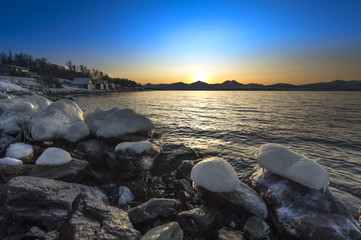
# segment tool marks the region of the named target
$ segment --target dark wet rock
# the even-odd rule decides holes
[[[188,211],[184,211],[177,214],[177,220],[183,230],[189,235],[193,237],[198,237],[203,235],[209,230],[213,227],[215,219],[215,213],[208,209],[204,207],[200,207],[202,208],[196,208]]]
[[[1,178],[4,182],[8,182],[11,179],[18,176],[24,176],[28,175],[30,171],[34,168],[34,165],[30,164],[22,164],[24,165],[14,166],[4,165],[0,165],[0,174]]]
[[[262,220],[261,218],[254,216],[255,217],[250,217],[247,221],[243,229],[247,236],[252,236],[248,238],[255,239],[263,239],[267,238],[267,235],[270,234],[270,229],[267,223]]]
[[[361,223],[361,206],[358,211],[358,217],[360,218],[358,218]]]
[[[223,205],[227,206],[236,212],[241,213],[239,214],[244,214],[244,212],[248,212],[249,215],[254,215],[259,217],[263,219],[267,218],[268,214],[267,207],[263,200],[259,196],[255,191],[246,185],[240,182],[238,186],[231,192],[226,192],[214,193],[200,187],[199,188],[202,194],[207,198],[211,198],[219,202]]]
[[[131,240],[140,238],[140,233],[135,229],[130,221],[126,212],[118,208],[110,206],[93,196],[85,193],[81,193],[76,198],[73,203],[72,211],[61,232],[61,239],[66,240],[76,239],[78,240],[99,239],[106,240],[127,239]]]
[[[177,190],[183,190],[189,193],[192,193],[193,191],[193,189],[189,181],[190,180],[185,179],[182,179],[178,180],[174,180],[174,188]]]
[[[179,179],[190,179],[191,170],[195,164],[194,160],[184,160],[179,166],[177,170],[176,178]]]
[[[287,239],[361,239],[361,231],[355,220],[351,216],[342,202],[327,188],[326,192],[314,190],[301,185],[297,183],[267,171],[263,173],[261,169],[256,169],[250,178],[250,184],[262,197],[268,207],[270,217],[270,221],[281,236]]]
[[[176,222],[169,222],[171,223],[164,224],[151,229],[145,234],[141,237],[141,240],[183,240],[183,232],[178,223]]]
[[[41,228],[37,226],[35,226],[31,227],[27,232],[26,231],[25,238],[38,239],[42,239],[43,237],[46,233],[47,232],[41,229]]]
[[[185,146],[186,145],[165,145],[163,149],[163,153],[155,160],[153,167],[151,171],[154,175],[159,176],[165,175],[171,171],[176,170],[184,160],[195,160],[199,157],[198,156],[197,152],[193,149]]]
[[[219,231],[218,240],[244,240],[245,238],[243,232],[235,230],[230,228],[222,227]]]
[[[81,160],[72,159],[69,163],[61,165],[53,166],[35,165],[28,175],[31,176],[51,179],[74,183],[79,183],[89,174],[91,170],[91,166],[89,162]]]
[[[153,220],[159,217],[165,217],[163,218],[169,217],[175,214],[178,206],[181,203],[176,200],[172,199],[158,198],[154,198],[140,205],[129,210],[128,213],[130,220],[133,224],[135,224],[148,221]]]
[[[91,162],[93,168],[95,169],[102,168],[106,166],[105,155],[104,153],[108,150],[109,146],[102,141],[98,139],[91,139],[84,141],[80,142],[77,146],[77,150],[81,151],[81,152],[85,153],[86,157],[86,159],[90,162]]]
[[[126,181],[123,181],[122,184],[123,185],[127,187],[133,194],[135,198],[136,201],[141,200],[145,198],[148,194],[149,190],[147,185],[142,177],[138,175],[139,176],[137,176]]]
[[[46,230],[50,230],[59,229],[64,223],[72,209],[72,203],[73,201],[79,193],[84,192],[94,196],[103,201],[107,202],[108,200],[105,194],[97,188],[88,186],[49,179],[27,176],[23,176],[19,177],[15,177],[8,182],[4,190],[4,205],[7,216],[20,221],[27,221],[44,226]]]

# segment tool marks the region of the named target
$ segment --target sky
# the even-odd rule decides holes
[[[198,0],[122,0],[92,1],[46,0],[24,1],[1,1],[0,28],[0,52],[28,53],[36,58],[45,57],[50,62],[63,65],[70,59],[74,64],[99,69],[113,77],[125,77],[140,83],[164,83],[205,81],[209,83],[220,83],[230,79],[244,84],[251,83],[269,84],[280,83],[301,84],[337,80],[361,80],[361,0],[318,1],[300,0],[288,1]]]

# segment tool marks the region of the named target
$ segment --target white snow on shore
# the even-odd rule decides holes
[[[28,92],[30,91],[17,85],[12,83],[11,82],[6,80],[2,80],[1,82],[0,80],[0,91],[10,92],[14,92],[18,91],[23,92]]]
[[[115,151],[122,151],[124,152],[128,150],[135,152],[135,153],[140,154],[147,150],[153,148],[152,143],[151,143],[148,141],[141,141],[137,142],[126,142],[120,143],[116,146]]]
[[[88,126],[91,131],[95,132],[98,137],[116,137],[128,134],[136,133],[142,131],[148,131],[153,130],[154,126],[151,120],[144,116],[136,113],[130,109],[124,109],[114,108],[110,110],[104,110],[98,109],[92,112],[87,114],[85,118],[85,122]]]
[[[54,140],[59,138],[63,138],[71,142],[75,142],[89,135],[89,129],[87,125],[83,122],[83,113],[77,104],[70,100],[62,99],[52,104],[45,109],[34,114],[30,121],[30,131],[34,139],[39,141],[50,140]]]
[[[20,159],[27,157],[33,154],[33,146],[29,144],[21,143],[14,143],[16,144],[11,144],[7,150],[6,156],[11,158]]]
[[[48,166],[61,165],[65,164],[71,161],[71,157],[69,153],[59,148],[51,147],[52,148],[48,148],[40,155],[35,164],[38,165],[46,165]]]
[[[23,164],[23,162],[21,160],[13,158],[7,157],[3,158],[0,159],[0,164],[4,165],[15,166],[19,166]]]
[[[296,153],[285,147],[277,144],[264,144],[259,150],[257,162],[261,168],[264,168],[272,172],[299,183],[310,188],[318,190],[322,188],[326,188],[329,183],[329,176],[326,170],[321,166],[315,162],[301,155]]]
[[[214,158],[209,158],[198,163],[192,168],[191,175],[191,179],[198,185],[212,192],[230,192],[234,190],[239,184],[239,180],[235,170],[228,162],[221,158],[217,157],[212,157]]]

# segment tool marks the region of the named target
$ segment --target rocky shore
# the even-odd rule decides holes
[[[0,239],[144,239],[332,239],[361,239],[360,219],[354,219],[340,200],[327,187],[326,191],[313,189],[269,171],[255,168],[248,183],[242,183],[233,175],[234,169],[222,159],[216,158],[206,159],[190,147],[182,144],[172,145],[162,142],[161,136],[153,131],[154,126],[151,120],[129,109],[96,110],[84,116],[80,108],[69,99],[53,101],[38,95],[11,96],[3,92],[0,102],[0,130],[1,134],[0,177]]]

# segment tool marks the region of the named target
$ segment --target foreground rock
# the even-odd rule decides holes
[[[182,229],[189,235],[193,237],[198,237],[203,235],[214,225],[215,215],[212,211],[204,207],[200,208],[196,208],[189,211],[184,211],[178,214],[177,215],[177,220],[179,223]]]
[[[108,147],[104,142],[97,139],[92,139],[84,141],[80,142],[77,146],[77,149],[85,154],[88,161],[91,162],[93,168],[95,169],[102,168],[106,165],[105,156],[105,152],[107,151]]]
[[[158,226],[150,230],[145,234],[142,236],[141,240],[183,240],[183,232],[178,223],[176,222],[171,222],[166,224]]]
[[[180,203],[176,200],[172,199],[168,199],[160,198],[158,199],[152,199],[140,205],[129,210],[128,214],[130,219],[133,224],[135,224],[148,221],[153,220],[159,217],[169,217],[175,214],[177,209],[177,207]]]
[[[31,176],[51,179],[63,181],[73,183],[78,183],[82,181],[89,174],[91,170],[91,165],[89,162],[81,160],[76,160],[74,159],[68,163],[61,165],[57,166],[35,165],[29,173],[28,175]]]
[[[246,211],[250,216],[254,215],[266,220],[268,216],[268,212],[266,204],[264,202],[258,195],[255,191],[243,183],[239,182],[238,186],[231,192],[227,192],[213,193],[202,188],[200,188],[202,194],[205,198],[209,198],[214,199],[220,203],[221,205],[226,206],[230,208],[234,211],[244,215]]]
[[[20,177],[16,177],[10,180],[5,187],[4,192],[4,205],[7,215],[15,220],[31,222],[45,227],[48,231],[61,228],[68,217],[72,209],[72,202],[81,192],[85,192],[103,201],[107,202],[108,200],[104,193],[95,187],[91,187],[73,183],[69,183],[42,178],[26,176],[22,176]]]
[[[162,176],[167,174],[172,171],[177,169],[184,160],[195,160],[199,157],[198,156],[197,152],[193,149],[185,146],[186,145],[165,145],[162,153],[154,162],[153,169],[152,167],[151,172],[156,176]]]
[[[24,176],[28,175],[35,165],[29,164],[23,164],[16,166],[10,165],[6,165],[0,164],[0,176],[3,181],[6,182],[10,181],[13,178],[19,176]]]
[[[259,218],[254,216],[255,217],[250,217],[247,221],[243,229],[246,234],[247,235],[252,237],[250,238],[259,239],[265,239],[270,232],[270,229],[266,222]]]
[[[107,240],[126,239],[133,240],[140,238],[140,233],[134,229],[132,224],[129,220],[128,216],[126,212],[118,208],[110,206],[93,196],[85,193],[80,193],[74,201],[71,215],[67,221],[61,233],[61,239],[65,240],[72,239],[80,240],[97,239]]]
[[[286,239],[361,239],[361,231],[355,220],[351,216],[342,202],[328,189],[325,193],[305,187],[297,183],[267,171],[263,174],[261,169],[257,169],[250,178],[250,185],[260,194],[267,205],[272,222],[280,235]]]

